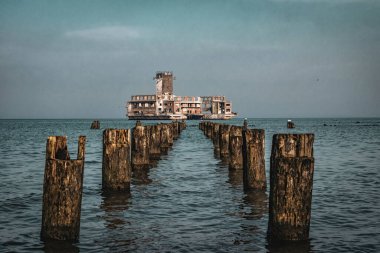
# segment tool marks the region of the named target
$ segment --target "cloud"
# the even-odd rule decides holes
[[[65,33],[65,36],[69,38],[77,38],[86,40],[99,41],[122,41],[140,38],[142,34],[140,30],[136,28],[125,26],[103,26],[101,27],[79,30],[70,31]]]

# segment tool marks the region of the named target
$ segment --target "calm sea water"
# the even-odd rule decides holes
[[[240,175],[229,174],[228,169],[214,158],[212,144],[197,127],[199,121],[187,121],[188,128],[183,132],[167,156],[162,157],[157,167],[151,170],[149,176],[152,182],[148,184],[132,184],[131,195],[104,196],[101,191],[102,130],[90,130],[91,120],[0,120],[0,252],[123,252],[127,251],[146,252],[310,252],[380,252],[380,119],[295,119],[296,129],[286,130],[286,119],[249,119],[250,127],[266,129],[266,166],[268,179],[271,142],[273,133],[288,132],[313,132],[316,137],[314,146],[315,166],[310,242],[288,245],[268,245],[266,234],[268,218],[268,193],[252,193],[248,195],[243,192]],[[67,135],[70,155],[76,157],[78,135],[87,135],[80,241],[75,244],[43,244],[39,237],[41,220],[42,192],[46,138],[51,135]],[[122,119],[118,120],[101,120],[101,128],[131,128],[135,122]],[[241,125],[242,119],[235,119],[225,123]]]

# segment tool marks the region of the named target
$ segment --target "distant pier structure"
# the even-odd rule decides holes
[[[131,100],[127,102],[127,118],[138,120],[157,119],[161,120],[168,119],[172,120],[189,119],[230,119],[238,115],[232,111],[232,102],[228,100],[225,96],[180,96],[174,95],[173,84],[175,77],[172,71],[157,71],[154,78],[156,91],[155,94],[147,95],[132,95]]]

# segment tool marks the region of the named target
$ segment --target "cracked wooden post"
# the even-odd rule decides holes
[[[204,132],[204,123],[206,122],[202,121],[199,123],[199,129]]]
[[[278,241],[286,240],[291,241],[307,240],[309,235],[313,179],[314,167],[313,148],[314,134],[275,134],[273,138],[270,165],[270,188],[269,207],[268,236],[269,240]]]
[[[179,123],[176,121],[172,122],[171,124],[173,135],[173,140],[177,140],[179,136]]]
[[[207,131],[206,133],[207,137],[211,139],[212,138],[212,134],[213,124],[212,122],[206,122],[208,123],[207,126]]]
[[[161,154],[166,155],[167,155],[170,147],[169,139],[170,137],[170,130],[168,125],[166,124],[161,124],[161,144],[160,148]]]
[[[229,156],[229,135],[231,126],[229,125],[221,125],[219,131],[219,142],[220,156],[221,160],[225,162],[226,163],[230,163],[228,162]]]
[[[219,131],[221,124],[217,123],[214,123],[213,128],[213,135],[212,137],[214,149],[214,154],[218,159],[220,156],[219,139]]]
[[[210,123],[209,121],[206,121],[204,127],[204,135],[208,138],[209,138],[208,133],[208,131]]]
[[[103,149],[102,172],[102,189],[105,191],[123,191],[128,192],[130,191],[131,173],[131,167],[130,160],[131,162],[130,152],[131,148],[130,141],[130,130],[122,129],[107,129],[103,131]]]
[[[265,190],[266,188],[265,160],[265,131],[262,129],[247,129],[243,131],[243,175],[244,189],[245,191],[254,190]]]
[[[85,156],[85,146],[86,136],[79,136],[77,158],[77,160],[71,160],[67,148],[67,141],[65,136],[51,136],[47,138],[46,153],[46,158],[44,179],[43,194],[41,235],[41,240],[46,241],[50,239],[71,241],[75,242],[79,240],[80,224],[81,205],[83,185],[84,160]]]
[[[149,157],[151,161],[156,161],[160,159],[161,151],[160,152],[161,136],[161,125],[151,125],[153,126],[149,126],[149,139],[150,137],[149,144]]]
[[[242,146],[243,142],[242,135],[242,127],[238,126],[231,126],[229,136],[229,169],[232,170],[242,170],[243,168],[243,163]]]
[[[180,124],[180,134],[185,128],[186,130],[186,122],[187,121],[183,120],[182,121]]]
[[[133,175],[138,175],[140,170],[144,170],[149,169],[150,165],[149,154],[149,138],[147,128],[141,125],[136,125],[132,130],[132,135],[131,156]]]
[[[168,135],[169,133],[168,138],[168,142],[170,147],[172,147],[174,143],[173,134],[173,128],[172,124],[167,124],[168,128]]]

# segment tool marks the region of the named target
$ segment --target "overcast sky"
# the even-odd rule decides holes
[[[0,0],[0,118],[125,118],[125,104],[132,94],[155,94],[153,76],[157,70],[172,70],[176,77],[174,88],[176,95],[224,95],[232,100],[234,110],[242,117],[380,117],[380,0],[234,0],[196,1],[192,0],[166,1],[95,1],[49,1],[8,1]]]

